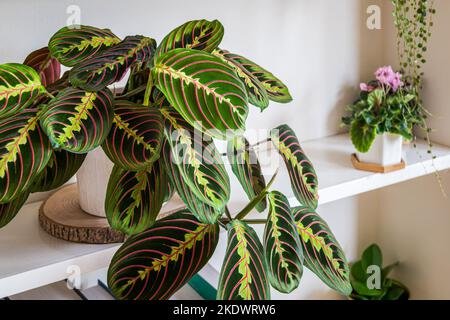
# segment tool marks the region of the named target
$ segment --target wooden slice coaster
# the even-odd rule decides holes
[[[387,173],[404,169],[406,165],[405,161],[402,160],[402,162],[398,164],[396,164],[389,166],[383,166],[376,164],[372,163],[360,162],[356,155],[357,154],[352,154],[351,159],[353,165],[355,169],[366,171],[380,173]]]
[[[51,235],[58,238],[73,242],[95,244],[119,243],[125,241],[125,235],[118,231],[113,230],[109,225],[107,219],[88,214],[80,208],[78,200],[78,191],[77,184],[73,184],[62,188],[56,192],[45,201],[40,208],[39,213],[39,221],[42,228]]]

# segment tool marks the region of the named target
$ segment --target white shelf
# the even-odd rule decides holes
[[[54,238],[40,228],[38,220],[38,212],[41,202],[36,202],[24,206],[12,222],[0,230],[0,297],[8,296],[59,281],[69,277],[68,268],[75,265],[80,267],[82,275],[108,266],[112,256],[118,248],[118,244],[100,245],[78,244]]]
[[[41,229],[38,220],[38,213],[41,202],[34,202],[24,206],[12,222],[0,230],[0,298],[12,295],[66,279],[70,276],[71,266],[79,266],[82,277],[89,277],[96,271],[109,266],[110,260],[121,244],[94,245],[74,243],[54,238]],[[180,207],[183,203],[176,197],[173,202],[164,206],[163,211],[168,212]]]
[[[68,267],[75,265],[80,266],[82,274],[86,274],[108,266],[112,256],[119,246],[115,244],[109,245],[97,245],[77,244],[53,238],[41,229],[38,222],[38,211],[41,201],[25,205],[15,219],[7,226],[0,230],[0,297],[8,296],[62,280],[68,277]],[[386,174],[377,174],[356,170],[351,166],[350,158],[353,148],[347,135],[339,135],[303,143],[303,148],[313,162],[319,177],[320,205],[373,190],[432,173],[436,170],[442,170],[450,168],[450,148],[443,146],[435,145],[433,150],[436,158],[433,162],[427,152],[426,144],[419,144],[416,149],[412,146],[405,146],[404,158],[407,164],[406,169]],[[273,188],[285,193],[293,206],[299,205],[292,193],[287,173],[285,169],[281,170]],[[181,204],[178,202],[170,205],[169,211]],[[213,263],[213,267],[217,270],[218,264]],[[284,164],[279,167],[284,168]]]
[[[301,143],[303,148],[315,167],[319,182],[319,205],[324,204],[374,190],[450,168],[450,147],[433,144],[433,155],[437,157],[433,160],[431,155],[427,153],[428,148],[425,142],[418,143],[416,149],[412,144],[403,146],[403,158],[407,165],[405,169],[398,171],[384,174],[361,171],[354,169],[350,160],[350,156],[354,152],[354,148],[347,133]],[[282,164],[279,174],[273,188],[286,194],[293,207],[299,205],[290,188],[289,177]]]

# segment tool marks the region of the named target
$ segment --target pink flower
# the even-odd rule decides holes
[[[396,92],[399,88],[403,86],[404,84],[401,79],[402,77],[402,75],[398,72],[396,73],[395,73],[394,77],[391,82],[391,86],[393,91]]]
[[[396,75],[391,66],[386,66],[379,68],[375,73],[376,78],[381,84],[392,86],[393,81]]]
[[[365,83],[360,83],[360,90],[366,92],[370,92],[374,90],[376,88]]]
[[[381,84],[386,85],[392,88],[392,89],[395,93],[399,88],[403,86],[404,84],[401,79],[402,75],[398,72],[394,72],[391,66],[385,66],[380,68],[375,72],[376,79],[377,79]]]

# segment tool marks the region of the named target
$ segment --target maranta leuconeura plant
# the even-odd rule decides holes
[[[318,180],[313,165],[302,149],[293,130],[285,124],[271,130],[269,136],[287,168],[293,192],[302,207],[291,208],[286,196],[271,188],[271,181],[266,183],[256,152],[244,136],[249,108],[267,109],[270,101],[286,104],[292,100],[287,86],[270,72],[246,58],[219,47],[225,30],[219,21],[196,20],[188,22],[174,29],[159,44],[153,39],[139,34],[121,39],[109,30],[89,26],[63,27],[52,36],[47,46],[30,54],[22,64],[10,63],[0,65],[0,227],[7,225],[16,215],[30,193],[55,189],[66,183],[79,169],[89,151],[101,147],[114,165],[107,191],[105,209],[110,225],[129,236],[111,260],[108,275],[108,284],[116,299],[168,299],[206,264],[216,249],[221,228],[229,235],[226,254],[220,276],[217,299],[255,300],[270,299],[271,287],[288,294],[300,285],[304,267],[310,269],[330,287],[344,295],[350,294],[349,270],[344,253],[327,224],[316,212],[318,204]],[[226,204],[231,201],[230,173],[235,175],[250,202],[241,212],[230,213]],[[186,208],[163,218],[158,217],[161,207],[176,193],[184,201]],[[258,235],[244,216],[254,209],[266,220],[264,235]],[[229,167],[214,144],[214,139],[227,140]],[[128,74],[127,82],[123,90],[112,90],[114,84]],[[70,69],[61,75],[61,65]]]

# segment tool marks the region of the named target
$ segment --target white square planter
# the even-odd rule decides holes
[[[379,165],[383,167],[391,166],[398,164],[402,162],[402,149],[403,141],[402,136],[394,134],[386,133],[376,137],[374,142],[370,150],[366,153],[357,152],[356,154],[359,161],[365,163],[370,163]]]

